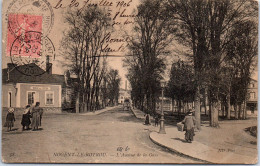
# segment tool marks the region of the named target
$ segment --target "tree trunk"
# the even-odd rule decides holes
[[[211,122],[210,126],[213,127],[217,127],[217,128],[219,127],[219,123],[218,119],[219,113],[220,103],[218,100],[217,102],[213,102],[212,104],[211,117]]]
[[[96,102],[95,100],[96,104],[96,109],[95,107],[96,110],[100,109],[99,96],[99,88],[96,88],[96,93],[95,98],[96,96]]]
[[[238,119],[241,119],[242,105],[242,103],[239,103],[238,108],[239,109],[238,112]]]
[[[203,100],[203,104],[205,112],[205,115],[207,115],[207,110],[206,97],[206,92],[204,92]]]
[[[247,104],[246,100],[244,104],[245,114],[245,119],[247,119]]]
[[[210,126],[212,122],[212,117],[211,119],[212,115],[212,104],[213,103],[209,102],[209,116]]]
[[[200,88],[198,87],[196,88],[195,97],[195,112],[196,124],[196,128],[199,130],[201,130],[201,122],[200,107]]]
[[[238,119],[238,112],[237,107],[237,103],[234,104],[235,115],[235,119]]]
[[[221,103],[222,115],[223,119],[225,116],[225,107],[223,103]]]
[[[155,115],[156,111],[156,100],[154,95],[153,94],[152,101],[153,110],[152,114]]]
[[[243,104],[243,118],[244,120],[247,119],[247,101],[246,97],[247,95],[247,90],[243,91],[245,92],[245,96]]]
[[[87,112],[87,106],[86,97],[84,93],[83,98],[83,112]]]
[[[246,113],[245,108],[245,102],[243,102],[242,105],[242,119],[245,120],[245,111]]]
[[[184,110],[184,104],[183,100],[180,100],[180,105],[181,113],[185,113]]]
[[[230,102],[230,91],[227,96],[227,109],[226,107],[227,113],[227,119],[230,120],[231,115]]]
[[[178,100],[178,119],[180,120],[181,119],[180,115],[181,109],[181,100]]]
[[[174,111],[174,99],[172,99],[171,102],[171,110],[173,114]]]
[[[79,105],[79,92],[77,92],[76,99],[76,113],[79,113],[80,112],[79,108],[80,110]]]

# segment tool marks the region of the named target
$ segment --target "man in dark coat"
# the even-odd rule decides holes
[[[194,135],[195,135],[194,133],[194,129],[196,122],[196,121],[195,117],[191,114],[195,111],[190,110],[187,114],[182,122],[183,124],[184,122],[184,128],[186,131],[185,136],[185,140],[190,143],[192,143]]]

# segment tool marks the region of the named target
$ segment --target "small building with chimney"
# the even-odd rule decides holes
[[[65,83],[64,76],[60,75],[52,74],[52,63],[47,65],[51,65],[48,71],[45,71],[38,66],[34,63],[17,66],[14,64],[8,63],[6,68],[2,69],[2,107],[5,108],[11,107],[18,108],[23,108],[27,105],[33,105],[37,102],[40,102],[40,107],[47,108],[57,108],[61,111],[62,103],[62,91]],[[21,71],[23,67],[24,68],[33,68],[43,74],[36,76],[29,76],[22,73],[16,69],[18,66]]]
[[[126,89],[120,89],[119,91],[119,95],[118,102],[119,104],[123,104],[125,100],[125,99],[129,99],[130,101],[131,97],[131,91]]]
[[[125,99],[129,99],[130,101],[131,97],[131,90],[128,90],[127,81],[125,81],[125,88],[124,89],[122,88],[119,89],[119,93],[118,104],[123,104],[125,100]]]

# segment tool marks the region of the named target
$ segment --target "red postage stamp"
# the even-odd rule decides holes
[[[21,14],[9,14],[8,17],[8,24],[7,45],[7,56],[15,56],[26,57],[37,58],[40,56],[41,44],[42,22],[42,16],[37,15]]]

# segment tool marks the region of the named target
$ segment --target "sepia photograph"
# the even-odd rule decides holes
[[[119,164],[123,163],[138,164],[258,164],[257,134],[258,112],[258,1],[254,0],[2,0],[2,47],[1,51],[2,65],[2,132],[1,132],[2,163],[106,163]]]

